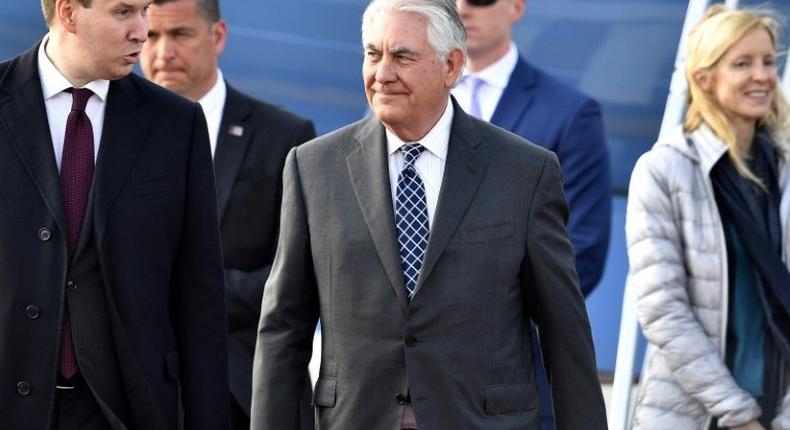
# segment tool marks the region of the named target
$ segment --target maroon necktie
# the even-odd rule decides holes
[[[92,125],[85,111],[87,101],[94,94],[88,89],[71,89],[73,104],[67,120],[62,156],[61,171],[61,182],[64,199],[65,219],[68,231],[68,240],[69,254],[73,253],[77,245],[86,209],[94,171],[94,146]],[[64,317],[61,341],[60,372],[67,379],[73,377],[77,370],[77,365],[70,324],[70,319],[67,307]]]

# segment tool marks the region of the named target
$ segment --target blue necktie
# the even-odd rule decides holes
[[[406,144],[401,149],[404,156],[404,166],[399,176],[396,189],[395,218],[403,272],[406,290],[409,300],[413,297],[428,241],[429,233],[429,225],[425,189],[422,181],[414,167],[414,163],[425,148],[419,144]]]

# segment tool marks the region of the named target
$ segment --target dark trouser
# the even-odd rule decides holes
[[[249,430],[251,425],[250,418],[244,410],[239,404],[233,395],[231,395],[230,398],[231,427],[232,430]]]
[[[52,426],[52,430],[112,430],[112,428],[103,414],[90,389],[80,376],[76,376],[73,384],[75,387],[71,389],[56,389],[55,400],[55,406]]]
[[[551,391],[542,357],[536,328],[532,324],[532,340],[533,354],[535,366],[535,379],[537,384],[540,406],[540,430],[554,430],[555,426]]]

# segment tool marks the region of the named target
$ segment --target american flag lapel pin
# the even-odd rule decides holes
[[[228,133],[233,136],[238,137],[242,137],[244,133],[244,127],[239,125],[231,125],[228,130]]]

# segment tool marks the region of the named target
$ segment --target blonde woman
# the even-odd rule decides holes
[[[790,370],[790,274],[786,258],[790,247],[790,176],[787,105],[777,90],[776,43],[776,22],[765,14],[714,5],[688,37],[686,76],[690,92],[684,126],[658,143],[636,163],[631,179],[626,224],[630,269],[628,284],[637,291],[639,320],[649,343],[633,424],[635,429],[706,430],[716,428],[790,430]]]

